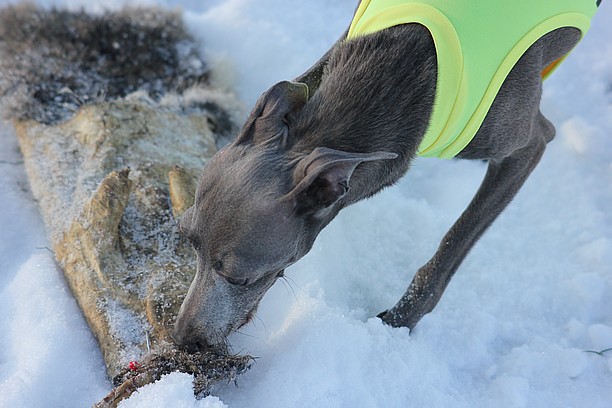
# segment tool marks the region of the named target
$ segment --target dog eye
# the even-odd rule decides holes
[[[212,270],[224,279],[230,284],[234,286],[245,286],[248,282],[248,278],[236,278],[222,274],[224,266],[223,261],[217,259],[212,265]]]
[[[246,278],[234,278],[222,275],[227,282],[232,285],[237,286],[246,286],[248,282],[248,279]]]

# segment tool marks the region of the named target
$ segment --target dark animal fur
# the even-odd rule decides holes
[[[155,9],[136,8],[115,12],[107,12],[99,16],[62,10],[42,10],[30,5],[8,6],[0,11],[0,93],[6,117],[17,119],[30,119],[49,124],[67,119],[82,105],[121,98],[136,91],[145,91],[154,101],[169,92],[181,92],[192,86],[208,82],[209,73],[207,65],[200,56],[198,44],[185,28],[179,14]]]

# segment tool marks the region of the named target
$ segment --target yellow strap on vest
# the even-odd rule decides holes
[[[462,0],[362,0],[351,23],[347,39],[376,32],[400,24],[415,23],[422,24],[430,31],[436,48],[438,64],[438,73],[436,95],[429,127],[419,148],[418,155],[429,157],[452,158],[467,146],[478,130],[507,75],[527,49],[540,38],[547,33],[561,27],[575,27],[585,34],[597,9],[596,0],[488,0],[484,1]]]

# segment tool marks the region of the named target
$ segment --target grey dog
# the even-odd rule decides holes
[[[223,344],[227,336],[249,321],[262,297],[288,267],[304,256],[311,248],[318,234],[344,207],[373,195],[394,183],[406,173],[427,129],[435,98],[438,69],[435,44],[429,31],[420,24],[402,24],[350,40],[345,35],[308,71],[291,82],[279,82],[261,96],[236,139],[217,153],[203,171],[196,193],[195,203],[181,219],[181,228],[194,247],[198,260],[198,269],[175,323],[174,337],[178,344],[192,350]],[[510,71],[473,139],[456,157],[464,159],[487,160],[488,168],[482,184],[469,205],[443,238],[433,257],[419,269],[401,299],[378,316],[389,325],[413,328],[422,317],[433,310],[454,273],[478,239],[510,202],[537,164],[555,133],[553,125],[541,114],[540,107],[543,69],[568,53],[582,37],[577,28],[563,27],[549,32],[530,46]]]

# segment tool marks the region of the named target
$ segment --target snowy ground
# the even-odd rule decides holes
[[[612,348],[612,124],[612,4],[604,1],[588,36],[545,85],[543,110],[559,131],[540,164],[508,210],[497,221],[465,261],[436,310],[424,318],[414,332],[386,327],[371,316],[392,305],[401,295],[415,270],[432,254],[441,236],[468,202],[484,174],[485,164],[420,158],[401,183],[374,198],[345,210],[321,235],[311,253],[287,272],[288,283],[278,282],[263,299],[256,322],[232,337],[233,350],[260,357],[252,369],[234,384],[219,387],[210,398],[194,401],[188,374],[173,374],[133,396],[122,407],[612,407],[612,353],[588,353]],[[84,407],[98,400],[110,390],[97,346],[48,251],[44,229],[29,190],[15,139],[9,124],[0,125],[0,407]],[[217,64],[221,83],[232,83],[248,106],[274,81],[295,77],[315,61],[337,38],[350,21],[354,1],[229,0],[170,2],[153,3],[184,8],[187,23],[202,41],[206,55]],[[125,4],[116,0],[70,0],[47,3],[96,11]]]

